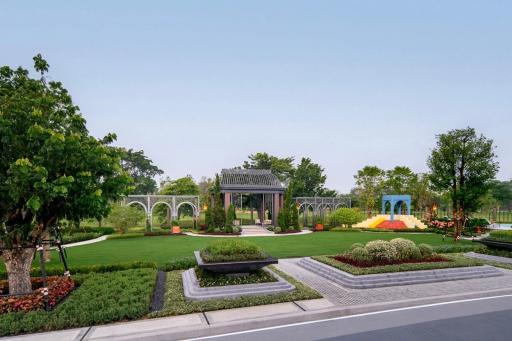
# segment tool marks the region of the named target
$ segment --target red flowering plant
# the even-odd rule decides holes
[[[17,311],[22,311],[26,312],[39,309],[44,309],[45,305],[45,301],[43,293],[42,280],[41,278],[31,278],[33,290],[32,293],[24,295],[8,295],[0,296],[0,314]],[[74,281],[70,277],[60,276],[51,276],[47,278],[48,296],[48,306],[50,309],[54,307],[74,289],[75,285]],[[8,281],[0,281],[0,295],[8,292]]]

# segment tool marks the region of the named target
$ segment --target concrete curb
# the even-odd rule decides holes
[[[366,289],[400,285],[421,284],[467,279],[484,278],[500,276],[505,274],[498,269],[489,265],[453,268],[399,272],[378,274],[362,275],[355,276],[351,274],[307,257],[304,257],[296,264],[316,274],[341,286],[354,289]]]
[[[89,332],[83,340],[148,340],[177,340],[211,336],[215,335],[277,326],[353,315],[357,314],[368,313],[425,305],[446,302],[504,295],[512,295],[512,289],[495,290],[453,295],[448,295],[417,299],[362,305],[357,305],[346,307],[338,307],[311,311],[297,312],[275,316],[255,318],[248,320],[241,320],[234,322],[217,323],[210,325],[206,325],[182,327],[174,325],[165,324],[165,318],[162,318],[162,324],[167,326],[157,330],[136,333],[122,334],[122,324],[117,324],[118,333],[110,333],[108,337],[94,337],[94,331]]]

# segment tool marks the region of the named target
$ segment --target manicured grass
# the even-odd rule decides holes
[[[102,324],[117,321],[139,319],[148,313],[151,297],[155,283],[156,269],[135,269],[116,272],[97,274],[75,275],[74,279],[81,285],[50,312],[40,310],[27,313],[20,312],[0,314],[0,336],[64,329]]]
[[[98,243],[74,247],[67,249],[69,264],[73,266],[103,264],[123,263],[135,261],[150,261],[162,265],[166,262],[174,259],[193,256],[193,251],[201,249],[218,238],[182,236],[163,236],[161,237],[148,237],[113,240],[108,240]],[[441,235],[433,234],[419,234],[347,232],[343,233],[335,232],[322,232],[303,235],[292,235],[280,237],[250,237],[246,239],[259,246],[272,257],[283,258],[335,254],[348,250],[353,243],[366,243],[367,241],[379,239],[386,240],[401,237],[409,239],[417,243],[426,243],[433,246],[446,245],[472,245],[471,241],[460,241],[456,243],[451,239],[443,241]],[[52,258],[52,265],[58,265],[58,258],[55,254]]]
[[[478,260],[466,258],[461,255],[451,254],[453,255],[443,255],[450,260],[449,261],[443,262],[408,263],[369,267],[358,267],[332,259],[332,256],[316,256],[312,258],[318,261],[354,275],[363,275],[384,273],[397,272],[438,269],[459,267],[478,266],[484,264]]]
[[[292,284],[297,288],[289,293],[284,293],[260,296],[247,296],[230,299],[218,299],[203,301],[187,301],[184,296],[181,273],[183,271],[172,271],[167,273],[167,282],[166,286],[167,290],[165,297],[164,308],[160,311],[150,314],[150,317],[177,315],[208,311],[245,307],[294,301],[301,300],[321,298],[321,295],[312,289],[288,276],[275,268],[270,268]]]

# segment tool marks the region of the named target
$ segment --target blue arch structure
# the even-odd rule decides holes
[[[407,215],[411,215],[411,196],[409,195],[383,195],[382,200],[382,214],[386,214],[385,210],[386,204],[389,201],[391,210],[390,215],[390,220],[393,221],[394,219],[394,214],[396,205],[398,204],[398,214],[401,215],[402,213],[402,203],[405,203],[407,208]]]

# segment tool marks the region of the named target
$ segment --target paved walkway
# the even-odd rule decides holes
[[[467,257],[483,260],[493,261],[496,262],[508,264],[512,264],[512,258],[483,254],[473,252],[470,252],[463,254]]]
[[[440,282],[436,283],[420,284],[399,286],[368,289],[350,289],[342,287],[297,265],[299,258],[294,259],[280,259],[277,267],[287,273],[318,291],[326,298],[334,304],[344,306],[358,304],[365,304],[417,299],[428,297],[452,295],[463,293],[476,292],[508,288],[512,289],[512,270],[500,269],[506,275],[497,277]]]
[[[275,234],[267,230],[262,228],[258,226],[262,231],[257,231],[253,230],[249,233],[244,233],[245,226],[244,225],[241,235],[208,235],[189,232],[184,232],[185,235],[196,237],[219,238],[227,238],[250,237],[283,237],[290,236],[303,235],[313,233],[309,230],[304,230],[300,232],[288,234]]]
[[[71,247],[84,245],[91,244],[103,241],[107,239],[107,235],[104,235],[97,238],[83,241],[74,243],[66,244],[61,247],[65,248],[69,248]]]

